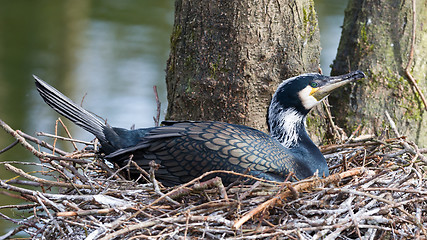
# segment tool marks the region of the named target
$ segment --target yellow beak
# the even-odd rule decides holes
[[[365,78],[365,74],[361,71],[358,70],[344,75],[330,77],[327,83],[320,87],[314,88],[311,90],[310,95],[314,97],[315,99],[319,101],[326,97],[334,90],[349,83],[358,79]]]

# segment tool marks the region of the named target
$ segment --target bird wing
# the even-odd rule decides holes
[[[228,170],[242,173],[249,169],[256,175],[262,173],[262,178],[266,174],[273,180],[282,180],[290,172],[294,170],[294,160],[292,154],[277,141],[266,134],[248,127],[218,122],[179,122],[172,125],[153,129],[135,146],[121,149],[110,154],[106,157],[114,162],[121,162],[125,159],[129,159],[129,155],[133,154],[132,160],[144,169],[149,169],[149,162],[153,160],[160,164],[160,168],[157,172],[157,178],[163,182],[169,182],[173,185],[186,182],[209,171],[216,170]],[[231,178],[224,181],[232,181]]]

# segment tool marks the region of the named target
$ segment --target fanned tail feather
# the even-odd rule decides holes
[[[77,125],[96,136],[101,142],[106,140],[105,136],[104,131],[106,124],[90,113],[75,103],[63,94],[56,89],[37,77],[38,76],[33,75],[38,90],[41,96],[45,102],[57,112],[63,116],[67,118],[73,122]]]

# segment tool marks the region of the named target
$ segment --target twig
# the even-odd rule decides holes
[[[187,211],[185,212],[186,216],[186,219],[187,217],[185,224],[184,239],[185,240],[187,240],[187,236],[189,224],[190,218],[190,213],[191,212]]]
[[[225,199],[226,201],[230,201],[225,190],[225,188],[222,183],[222,179],[220,177],[216,177],[200,183],[196,183],[190,188],[180,188],[180,191],[175,191],[174,194],[173,194],[169,196],[173,199],[187,195],[192,192],[201,191],[214,187],[218,188],[221,194],[221,197]]]
[[[234,186],[238,184],[242,183],[242,181],[244,178],[244,176],[239,176],[235,181],[228,185],[225,189],[225,191],[227,191],[233,187]],[[247,175],[250,171],[250,170],[249,166],[243,173],[243,174]]]
[[[5,168],[8,170],[12,171],[17,174],[25,178],[38,183],[42,185],[53,186],[62,187],[75,188],[73,187],[84,189],[100,188],[103,186],[93,186],[77,184],[72,183],[58,182],[48,180],[40,178],[30,175],[26,173],[21,169],[15,167],[9,164],[4,164]]]
[[[396,192],[413,193],[421,195],[427,195],[427,191],[423,191],[415,189],[403,189],[399,188],[383,187],[372,187],[370,188],[365,188],[362,190],[367,191],[383,191]]]
[[[337,182],[344,178],[361,174],[365,170],[362,168],[356,168],[345,172],[332,175],[323,179],[320,179],[309,182],[295,183],[297,184],[292,185],[295,190],[299,192],[310,188],[319,185],[324,185],[329,184],[333,182]],[[273,205],[278,201],[286,198],[292,196],[292,190],[287,190],[279,195],[263,203],[257,207],[246,214],[244,216],[234,223],[233,228],[238,229],[247,221],[258,213],[263,211],[267,208]]]
[[[44,141],[38,139],[23,132],[19,130],[16,130],[16,132],[27,140],[35,143],[50,150],[53,150],[54,148],[53,146],[49,144]],[[60,149],[56,148],[55,147],[55,152],[63,156],[68,155],[69,153]]]
[[[350,143],[356,134],[360,129],[362,126],[360,123],[358,126],[352,133],[345,143]]]
[[[331,133],[335,138],[336,139],[338,138],[341,142],[341,136],[340,138],[339,133],[333,120],[333,118],[329,108],[330,108],[329,103],[328,105],[327,99],[324,101],[322,101],[322,105],[324,106],[325,111],[327,115],[327,119],[329,120],[330,127],[332,131]]]
[[[17,179],[11,179],[6,181],[10,184],[14,184],[25,185],[35,187],[39,187],[43,186],[42,184],[32,181]]]
[[[150,182],[149,177],[150,179],[150,174],[148,173],[142,168],[134,161],[133,160],[129,160],[134,167],[141,173],[141,177],[143,178],[145,182]],[[138,180],[139,182],[139,179]]]
[[[367,197],[373,199],[383,202],[393,206],[397,206],[397,203],[391,200],[386,199],[382,197],[378,196],[368,193],[360,191],[349,189],[326,189],[329,191],[333,193],[336,192],[340,192],[349,193],[353,194]],[[412,217],[407,211],[401,208],[398,209],[400,210],[407,215],[407,216]]]
[[[380,145],[384,143],[378,142],[359,142],[357,143],[353,143],[337,144],[333,144],[322,146],[320,146],[320,149],[323,154],[325,154],[331,152],[337,151],[338,149],[351,148],[363,146],[371,146]]]
[[[94,209],[88,210],[84,210],[61,212],[57,212],[56,215],[58,217],[72,217],[81,216],[107,214],[117,211],[117,210],[124,211],[131,209],[134,209],[134,206],[128,205],[129,206],[125,206],[116,208]]]
[[[46,159],[48,156],[49,160],[62,160],[71,161],[79,163],[89,163],[90,161],[82,159],[74,159],[63,157],[57,156],[50,154],[40,152],[37,150],[31,145],[20,135],[8,125],[3,121],[0,118],[0,125],[5,131],[11,135],[17,140],[19,141],[19,143],[32,153],[34,155],[41,159]]]
[[[19,143],[18,139],[17,141],[16,139],[13,143],[1,150],[0,149],[0,154],[1,154],[9,150]]]
[[[21,136],[14,130],[8,125],[3,121],[0,118],[0,126],[8,133],[12,135],[15,139],[19,141],[20,144],[22,145],[35,155],[40,157],[42,158],[45,156],[39,152],[32,146]]]
[[[150,175],[150,180],[153,184],[154,190],[157,194],[163,197],[167,200],[176,205],[180,205],[179,203],[160,191],[160,188],[158,183],[155,177],[155,171],[158,170],[158,169],[160,165],[155,163],[155,161],[154,160],[149,163],[150,169],[149,171]]]
[[[55,135],[59,135],[57,133],[57,124],[58,122],[61,123],[62,126],[67,134],[67,136],[71,139],[73,139],[71,135],[71,134],[66,126],[63,122],[60,117],[59,117],[56,122],[55,127]],[[75,150],[77,151],[78,149],[75,143],[75,141],[71,141],[72,144]],[[56,137],[55,139],[55,144],[56,142]]]
[[[155,96],[157,107],[157,112],[156,117],[153,117],[154,123],[155,121],[155,126],[158,127],[160,126],[160,119],[161,107],[161,103],[159,99],[157,88],[156,84],[155,86],[154,84],[153,89]]]
[[[123,171],[124,170],[129,169],[133,158],[133,157],[132,153],[129,157],[129,161],[127,161],[127,164],[115,170],[107,179],[107,181],[108,181],[114,178],[119,176],[119,173]]]
[[[232,174],[240,176],[244,176],[250,178],[261,181],[275,183],[277,184],[277,182],[270,181],[263,179],[258,178],[248,175],[233,172],[233,171],[218,170],[214,170],[214,171],[207,172],[196,178],[186,183],[181,185],[173,190],[158,198],[147,206],[144,207],[140,209],[129,218],[133,218],[137,216],[146,209],[153,206],[164,199],[165,198],[169,196],[169,197],[177,193],[178,192],[182,191],[182,189],[197,182],[206,177],[213,174],[221,173]]]
[[[73,143],[79,143],[87,145],[93,145],[93,143],[91,142],[69,138],[60,136],[47,133],[42,132],[38,132],[37,135],[39,136],[43,136],[58,139],[66,141],[69,141]]]
[[[148,206],[151,206],[157,203],[162,200],[165,196],[169,196],[175,194],[175,193],[180,191],[181,189],[193,184],[208,176],[213,174],[222,173],[231,174],[239,176],[245,176],[245,177],[259,181],[271,183],[276,184],[280,184],[277,182],[271,181],[255,177],[252,176],[234,172],[233,171],[219,170],[215,170],[213,171],[207,172],[196,178],[190,181],[189,182],[179,186],[179,187],[169,192],[164,196],[161,197],[157,199]]]
[[[35,197],[36,197],[37,200],[40,205],[41,205],[48,216],[50,220],[51,221],[52,221],[54,225],[61,234],[65,235],[64,234],[63,229],[59,226],[58,222],[54,219],[50,212],[45,205],[41,199],[39,195],[41,194],[38,192]]]
[[[394,121],[393,120],[387,110],[385,112],[386,117],[388,120],[390,124],[390,126],[393,130],[398,138],[402,137],[401,136]],[[410,152],[411,154],[416,155],[417,153],[418,152],[414,151],[408,143],[402,140],[399,141],[399,142],[405,149],[406,150]]]
[[[93,162],[95,166],[99,167],[100,169],[106,173],[107,173],[108,179],[113,179],[113,178],[117,180],[124,179],[124,178],[118,175],[108,166],[102,161],[101,161],[98,160]]]
[[[153,226],[162,222],[173,223],[180,223],[189,221],[193,222],[211,222],[223,224],[227,226],[232,226],[233,222],[219,216],[178,216],[180,217],[175,217],[161,218],[154,220],[150,220],[137,224],[129,225],[126,227],[113,233],[107,235],[100,239],[101,240],[113,239],[118,236],[123,235],[135,230],[146,228]]]

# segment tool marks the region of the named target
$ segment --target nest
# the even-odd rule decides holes
[[[336,239],[402,239],[413,238],[422,239],[427,237],[427,186],[425,149],[419,149],[404,138],[380,139],[369,138],[337,145],[329,145],[322,148],[331,170],[331,176],[324,178],[315,177],[297,182],[274,183],[261,180],[249,185],[245,181],[254,177],[242,174],[240,180],[231,186],[225,187],[218,176],[202,183],[199,178],[175,188],[164,188],[154,178],[155,164],[148,174],[142,170],[140,177],[149,182],[126,180],[127,168],[117,169],[98,158],[93,150],[78,150],[68,153],[20,131],[15,131],[0,120],[2,127],[39,159],[38,163],[7,162],[2,163],[6,169],[16,174],[16,178],[0,181],[0,187],[7,190],[9,194],[26,200],[24,204],[0,206],[4,209],[16,209],[23,218],[17,219],[1,214],[3,218],[15,223],[17,227],[1,237],[25,236],[35,239]],[[39,175],[23,171],[24,164],[41,171]],[[77,141],[53,135],[55,141],[60,138],[73,143]],[[204,174],[206,176],[225,171],[215,171]],[[35,142],[38,148],[33,147],[29,142]],[[96,148],[96,143],[84,143],[89,144]],[[40,151],[41,147],[50,153]]]

